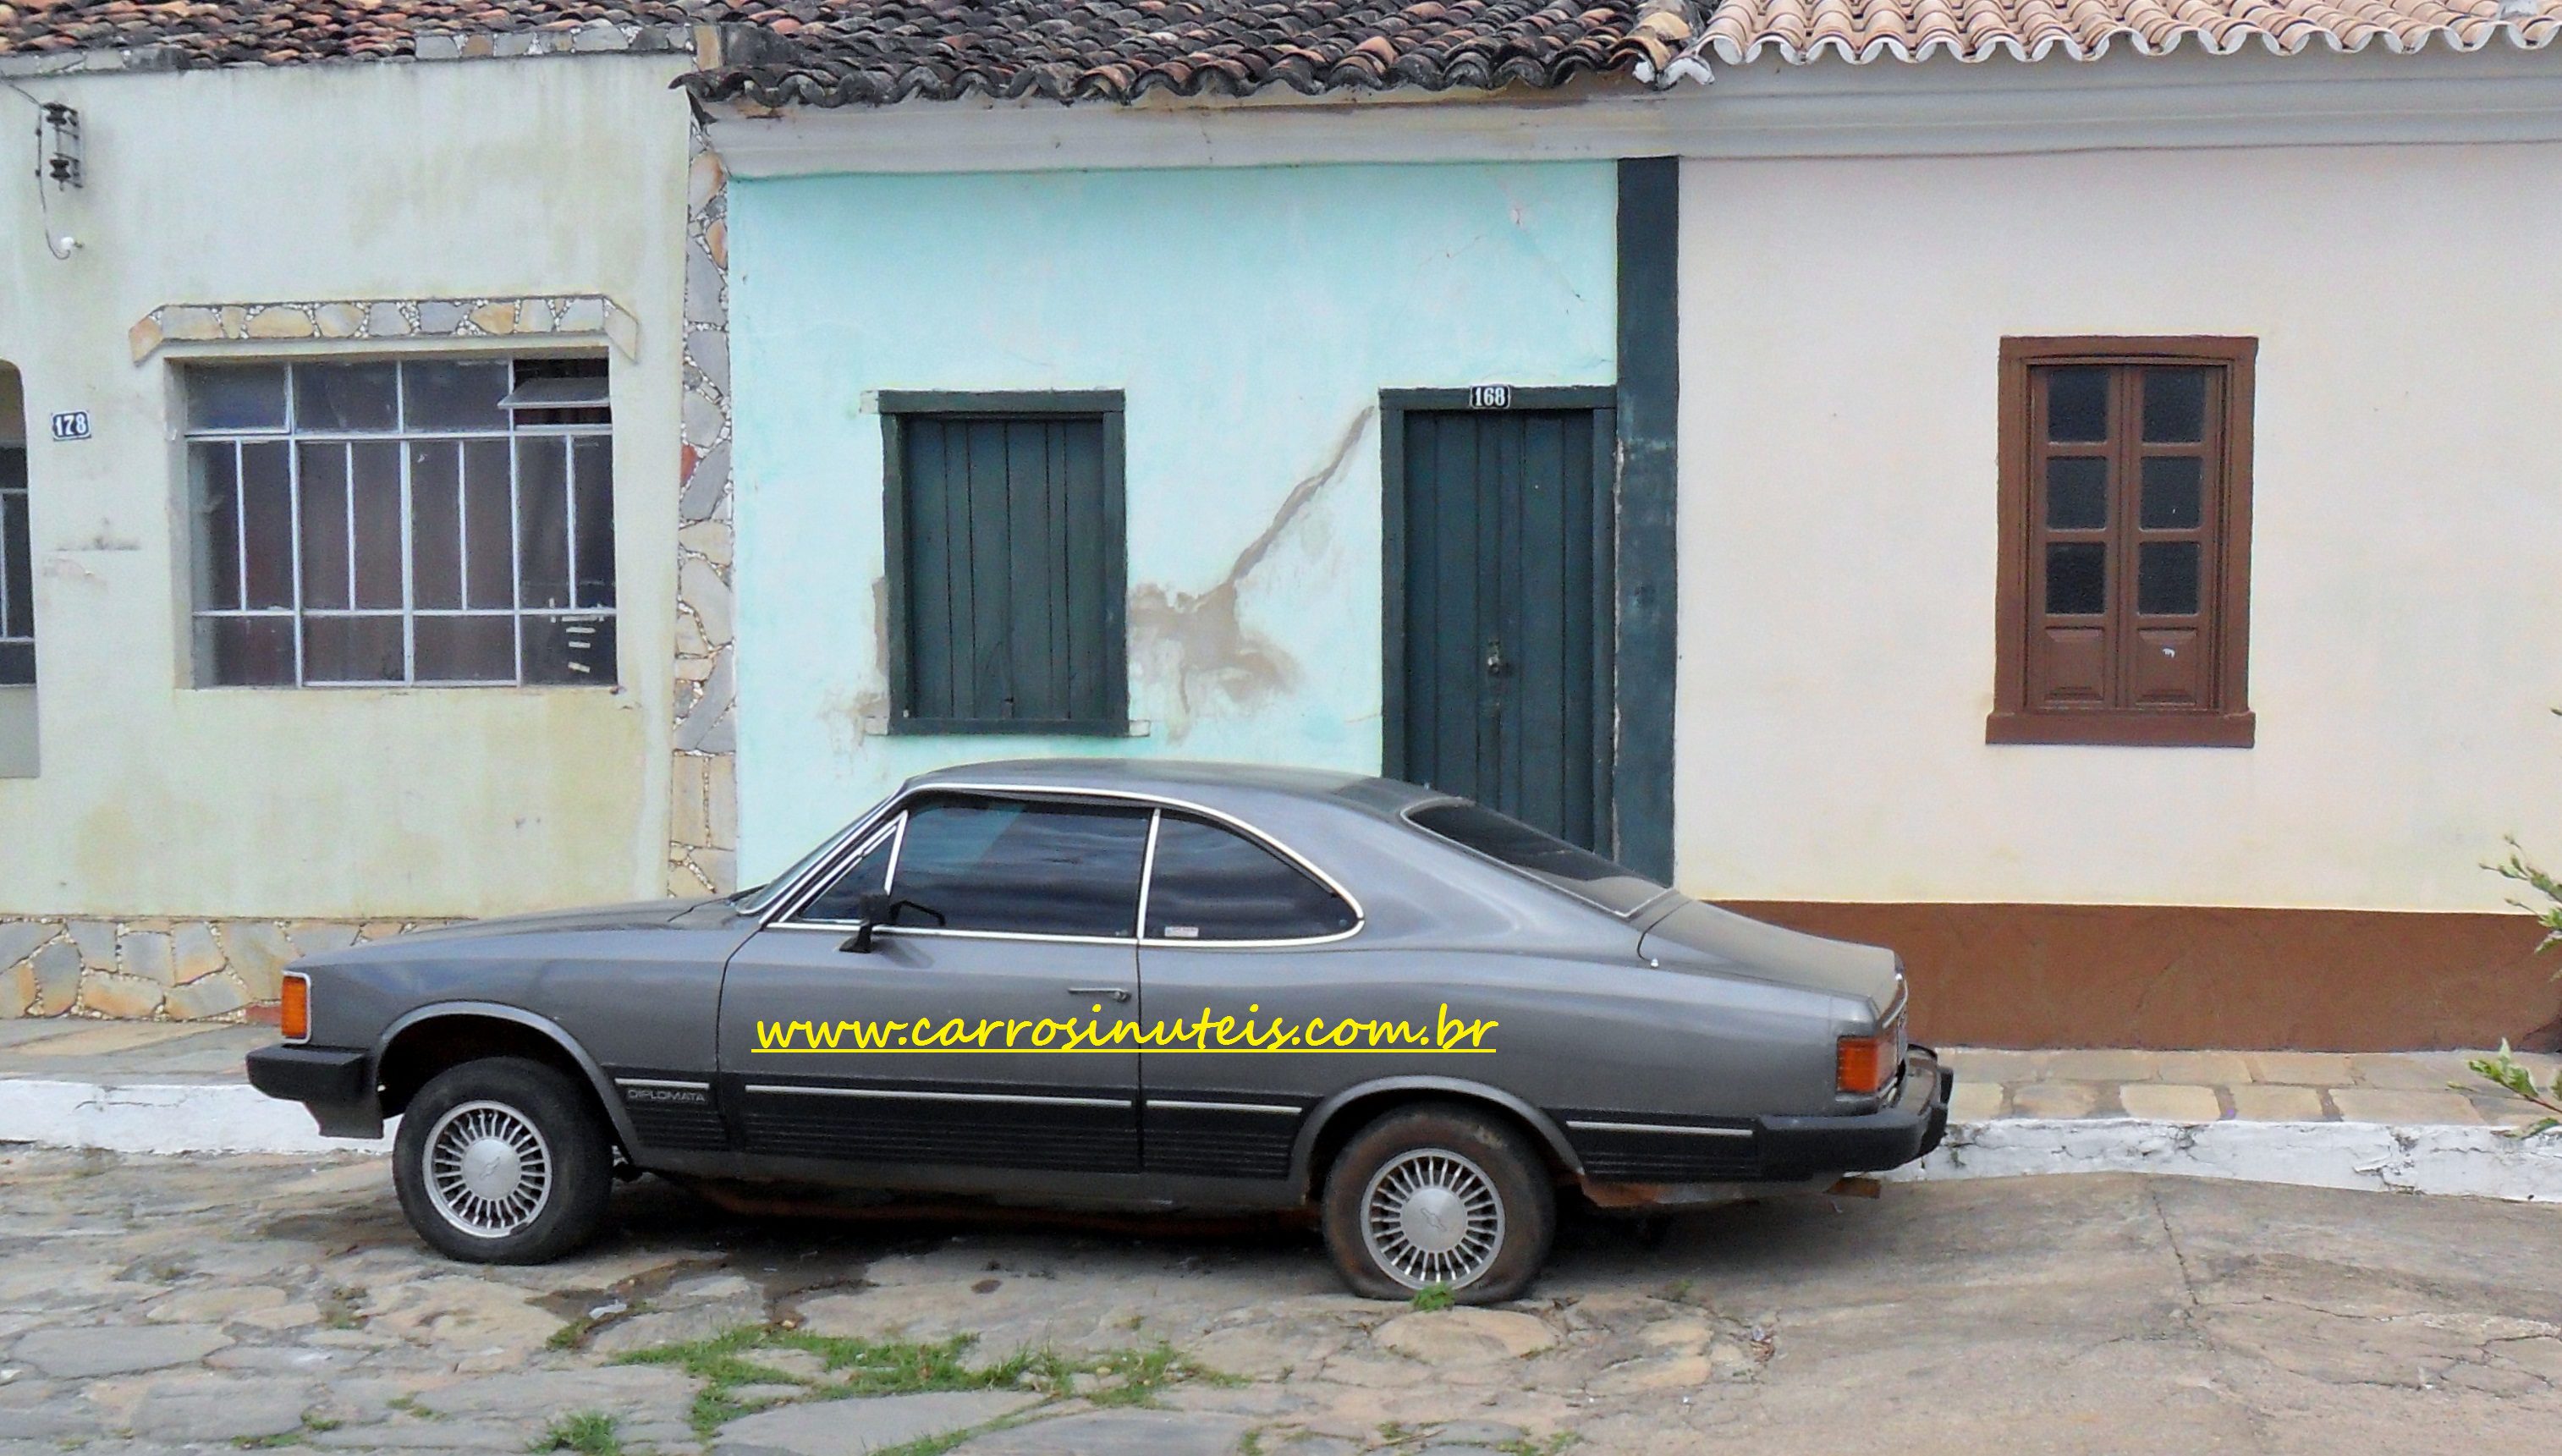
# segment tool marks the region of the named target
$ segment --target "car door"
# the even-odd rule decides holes
[[[1204,817],[1169,810],[1158,816],[1141,948],[1142,1008],[1150,1026],[1226,1019],[1259,1027],[1374,1014],[1356,951],[1344,944],[1360,930],[1360,913],[1350,898],[1264,838]],[[1142,1069],[1145,1164],[1152,1174],[1282,1179],[1303,1115],[1324,1097],[1363,1077],[1394,1069],[1395,1059],[1354,1051],[1150,1048]]]
[[[889,1165],[1124,1172],[1138,1169],[1137,1056],[1110,1028],[1137,1015],[1137,908],[1150,817],[1147,809],[1029,796],[925,792],[907,801],[820,886],[749,938],[728,964],[719,1018],[724,1101],[735,1108],[748,1152]],[[856,907],[866,893],[889,896],[891,907],[862,946]]]

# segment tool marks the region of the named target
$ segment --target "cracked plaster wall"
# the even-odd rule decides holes
[[[737,730],[742,879],[774,871],[912,773],[949,763],[1045,753],[1167,753],[1376,770],[1379,764],[1381,472],[1376,408],[1380,389],[1478,384],[1584,385],[1614,380],[1614,169],[1578,163],[1505,166],[1364,166],[1114,173],[734,179],[728,187],[730,332],[736,359]],[[1145,734],[1123,739],[884,737],[882,448],[875,394],[881,390],[1120,389],[1125,396],[1132,715]]]

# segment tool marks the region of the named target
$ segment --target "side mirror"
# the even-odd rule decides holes
[[[859,894],[856,899],[856,918],[854,932],[840,944],[840,951],[869,955],[874,949],[874,931],[878,925],[889,918],[893,908],[892,898],[884,892],[872,891]]]

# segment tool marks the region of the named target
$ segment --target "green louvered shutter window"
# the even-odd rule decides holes
[[[1121,398],[1116,394],[959,396],[883,394],[887,440],[893,732],[1124,734],[1128,729]]]

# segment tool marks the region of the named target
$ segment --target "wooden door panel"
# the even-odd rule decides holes
[[[2097,627],[2047,627],[2042,636],[2044,650],[2035,655],[2036,678],[2032,684],[2035,700],[2048,707],[2099,707],[2108,702],[2108,630]]]
[[[2136,706],[2200,707],[2204,705],[2209,683],[2207,656],[2196,629],[2147,628],[2139,630],[2129,672],[2129,693]]]
[[[1608,502],[1596,457],[1607,429],[1590,410],[1416,411],[1404,415],[1400,465],[1403,512],[1401,721],[1392,725],[1407,778],[1482,802],[1576,842],[1607,849],[1607,813],[1595,758],[1607,754],[1606,611],[1599,600],[1607,585]]]

